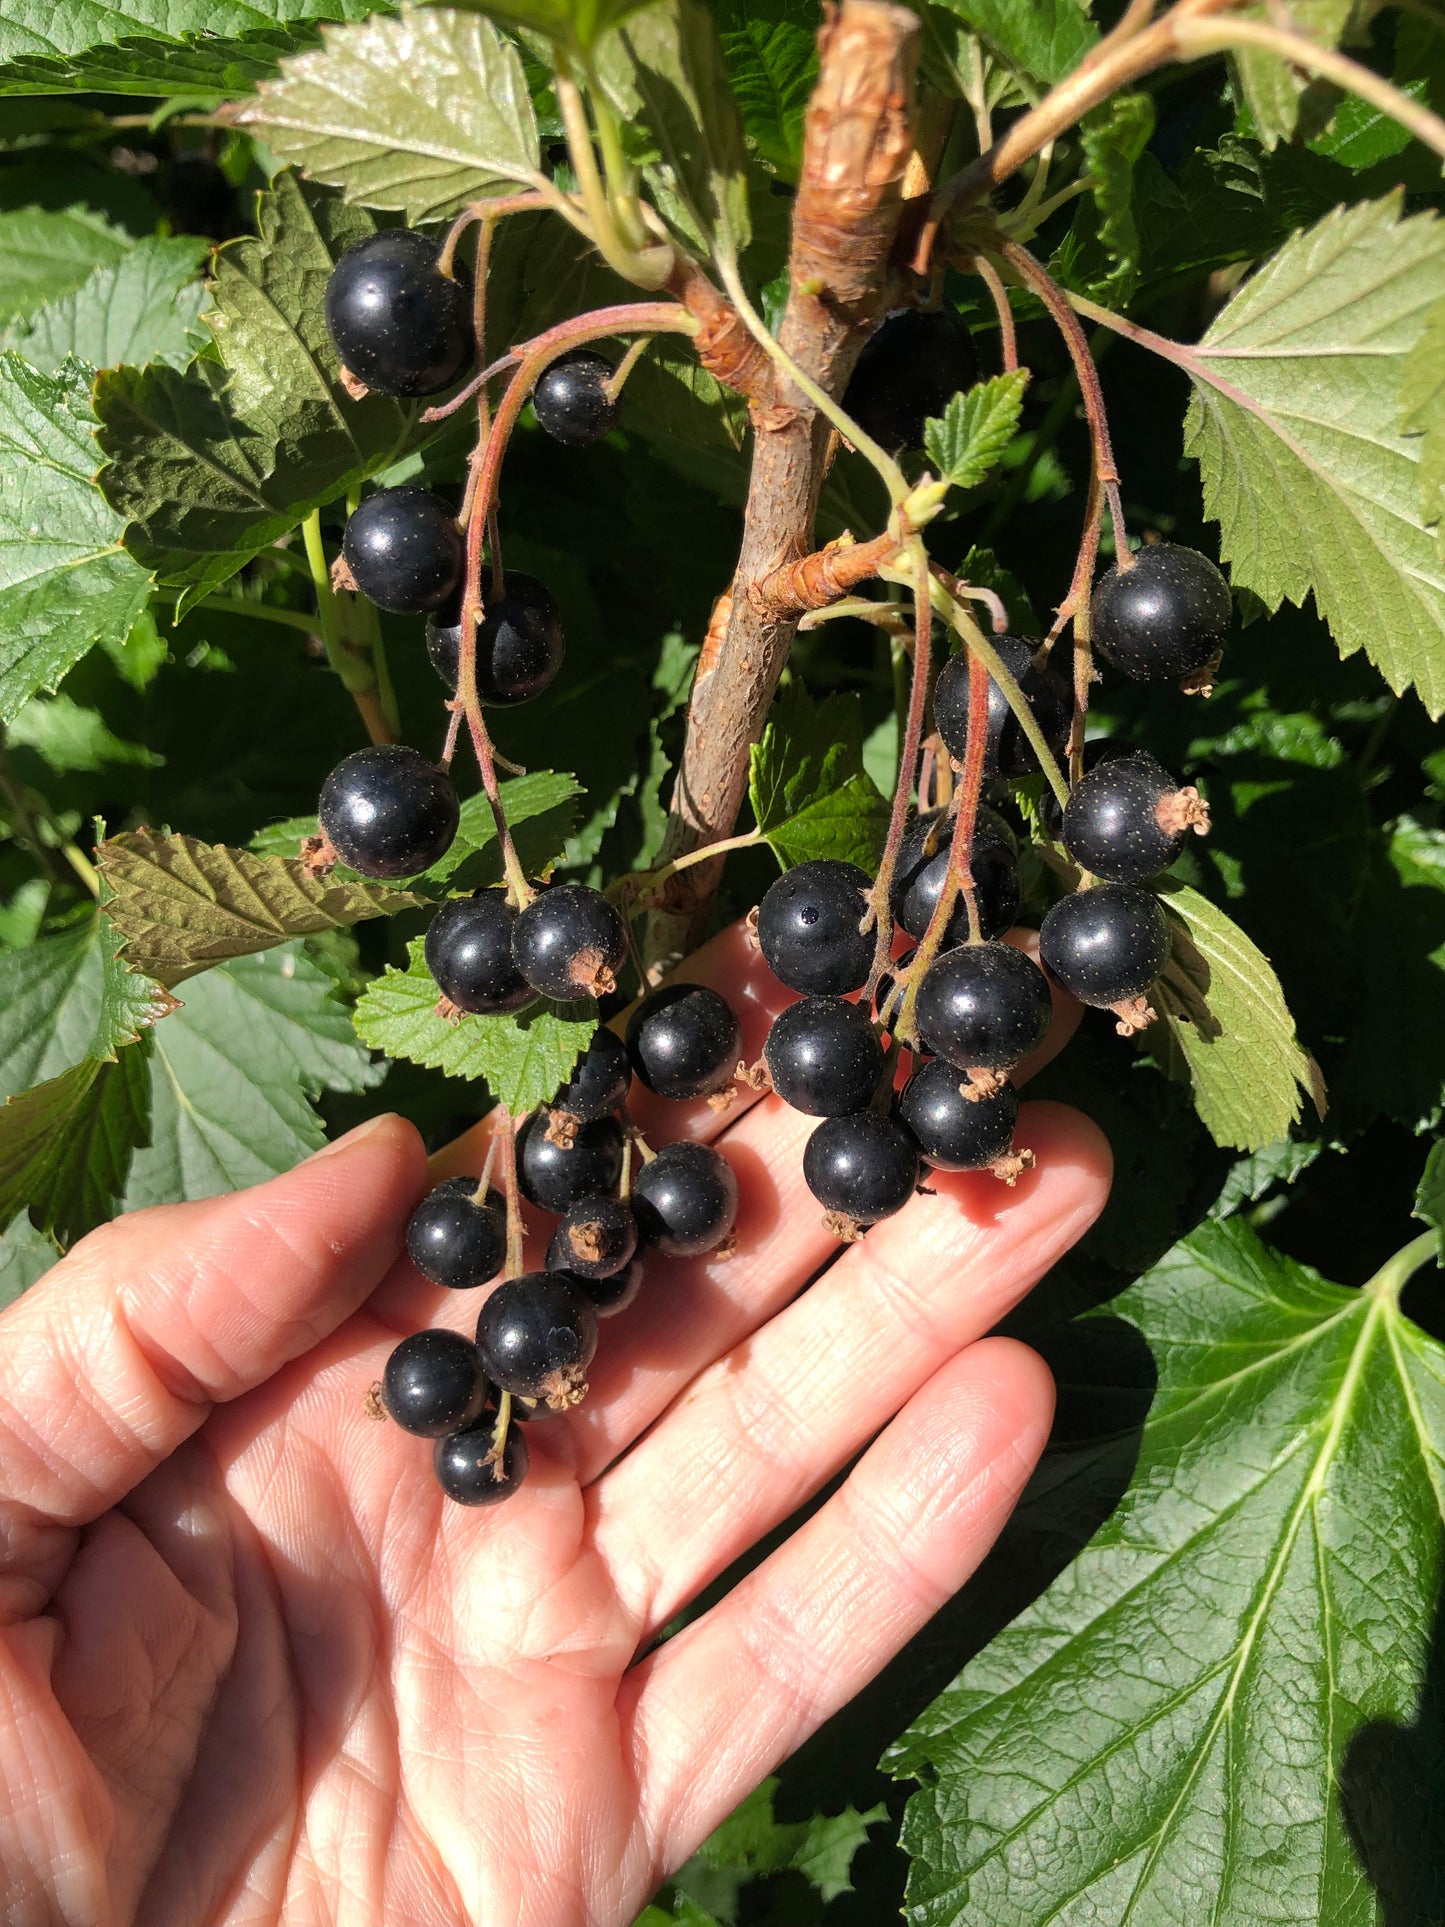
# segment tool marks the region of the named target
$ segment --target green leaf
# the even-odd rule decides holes
[[[1403,361],[1400,392],[1400,428],[1408,435],[1418,433],[1424,437],[1420,444],[1420,520],[1427,526],[1434,526],[1441,554],[1445,557],[1445,299],[1430,310],[1420,337]]]
[[[708,1868],[749,1877],[793,1870],[802,1874],[817,1890],[825,1904],[853,1890],[849,1876],[853,1858],[866,1841],[869,1828],[887,1819],[887,1808],[881,1804],[862,1814],[850,1806],[834,1817],[818,1814],[797,1822],[780,1822],[773,1811],[779,1780],[769,1776],[700,1847],[698,1857]]]
[[[346,1008],[333,996],[331,979],[295,944],[254,956],[237,958],[189,980],[182,1005],[153,1033],[150,1142],[133,1157],[123,1209],[183,1198],[205,1197],[252,1184],[286,1170],[324,1141],[324,1130],[309,1100],[324,1091],[357,1092],[374,1086],[385,1073],[357,1043]]]
[[[52,374],[71,356],[96,368],[159,361],[182,368],[195,352],[197,325],[206,290],[196,278],[210,248],[206,240],[191,236],[143,238],[113,262],[98,266],[87,278],[34,312],[23,327],[12,327],[3,344],[17,349],[31,365]]]
[[[1420,442],[1397,432],[1397,406],[1407,354],[1416,346],[1430,310],[1445,297],[1445,225],[1428,213],[1401,221],[1398,195],[1338,210],[1286,244],[1230,301],[1197,348],[1179,351],[1196,388],[1186,421],[1185,446],[1201,463],[1206,512],[1221,523],[1221,549],[1236,585],[1253,591],[1270,610],[1312,592],[1343,656],[1363,648],[1397,693],[1413,682],[1432,717],[1445,710],[1445,565],[1420,516]]]
[[[764,161],[785,179],[796,180],[801,157],[804,113],[816,81],[818,9],[812,0],[725,0],[713,10],[731,85],[749,142]]]
[[[536,121],[520,55],[485,18],[437,8],[324,32],[322,48],[286,61],[280,80],[263,86],[237,119],[279,155],[363,205],[402,212],[412,224],[443,218],[511,183],[535,181],[540,162]]]
[[[170,585],[183,589],[177,616],[298,524],[312,508],[328,503],[390,464],[419,437],[417,406],[373,395],[354,402],[339,385],[340,364],[324,322],[323,297],[331,268],[342,251],[376,230],[369,214],[283,172],[260,205],[260,235],[225,246],[216,256],[212,326],[216,355],[204,355],[184,373],[162,366],[102,372],[94,393],[105,465],[99,479],[107,501],[127,521],[126,548]]]
[[[127,741],[112,733],[99,711],[79,704],[65,694],[32,698],[20,711],[6,731],[6,742],[11,749],[26,748],[36,752],[55,773],[90,772],[113,766],[152,768],[163,766],[165,758],[142,745]]]
[[[791,682],[780,692],[760,741],[751,748],[750,798],[759,829],[785,866],[824,855],[875,868],[886,834],[890,808],[863,766],[861,706],[855,694],[835,694],[816,706],[801,683]]]
[[[104,919],[90,914],[70,928],[20,949],[0,953],[0,1097],[10,1098],[88,1059],[109,1060],[174,1007],[174,1001],[159,986],[132,972],[117,957],[117,947]]]
[[[219,962],[273,948],[293,938],[414,907],[427,899],[384,884],[315,876],[299,860],[261,856],[179,834],[165,835],[142,829],[109,838],[98,847],[98,863],[107,888],[106,913],[123,940],[127,961],[136,969],[172,986]]]
[[[1016,0],[941,0],[945,8],[959,18],[1003,63],[1036,81],[1054,83],[1073,70],[1099,38],[1097,28],[1077,0],[1031,0],[1022,5]]]
[[[586,53],[612,28],[645,4],[648,0],[454,0],[461,9],[485,14],[496,20],[541,34],[559,47]]]
[[[121,548],[122,520],[99,494],[92,480],[97,463],[87,370],[70,362],[53,378],[36,372],[13,353],[0,354],[0,722],[9,722],[39,689],[54,689],[63,675],[93,646],[122,643],[147,603],[149,574]]]
[[[28,206],[0,213],[0,323],[22,319],[83,284],[97,266],[120,263],[132,245],[129,237],[92,210],[80,206],[61,210]]]
[[[1268,1249],[1239,1218],[1203,1226],[1109,1309],[1147,1335],[1159,1381],[1077,1472],[1072,1507],[1110,1450],[1135,1464],[1129,1490],[1054,1584],[979,1654],[893,1751],[891,1769],[925,1782],[907,1806],[902,1843],[913,1857],[906,1916],[913,1927],[1038,1927],[1039,1922],[1210,1922],[1212,1927],[1255,1927],[1265,1917],[1357,1927],[1430,1917],[1425,1890],[1441,1864],[1431,1818],[1441,1794],[1433,1661],[1445,1483],[1445,1351],[1399,1313],[1396,1278],[1348,1292]],[[1100,1380],[1077,1397],[1120,1411],[1114,1387]]]
[[[1438,1247],[1441,1261],[1445,1263],[1445,1139],[1437,1139],[1431,1146],[1416,1194],[1414,1215],[1435,1229],[1440,1235]]]
[[[10,1303],[51,1268],[61,1255],[53,1239],[33,1227],[26,1215],[17,1216],[0,1238],[0,1309]]]
[[[590,1001],[563,1005],[544,1000],[517,1016],[466,1016],[452,1023],[436,1015],[437,985],[424,964],[422,939],[409,945],[409,968],[404,972],[390,967],[364,992],[355,1009],[356,1032],[365,1042],[389,1055],[443,1071],[450,1076],[484,1081],[495,1100],[515,1117],[549,1101],[566,1080],[597,1027],[596,1009]]]
[[[924,441],[926,452],[940,479],[963,489],[980,485],[998,463],[1017,428],[1030,371],[1022,368],[981,382],[951,399],[943,416],[925,422]]]
[[[1318,1068],[1300,1046],[1279,982],[1267,958],[1225,913],[1190,887],[1165,883],[1162,902],[1171,923],[1172,954],[1156,987],[1160,1014],[1193,1082],[1196,1108],[1217,1144],[1251,1152],[1287,1135],[1301,1113],[1303,1096],[1309,1095],[1323,1117],[1324,1091]]]
[[[1140,93],[1115,95],[1103,106],[1086,115],[1079,128],[1100,224],[1100,239],[1114,266],[1105,284],[1117,302],[1130,296],[1137,285],[1141,266],[1141,243],[1134,210],[1134,171],[1155,129],[1155,110],[1150,96]]]
[[[1236,49],[1233,58],[1246,101],[1266,150],[1293,136],[1300,119],[1301,99],[1311,82],[1277,56],[1258,48]],[[1351,22],[1372,9],[1356,0],[1291,0],[1290,24],[1309,38],[1330,48],[1337,46]]]

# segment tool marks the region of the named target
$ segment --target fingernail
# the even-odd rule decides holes
[[[394,1119],[394,1113],[383,1113],[364,1122],[335,1140],[329,1142],[303,1160],[302,1164],[310,1164],[355,1147],[360,1142]]]

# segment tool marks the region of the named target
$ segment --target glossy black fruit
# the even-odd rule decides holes
[[[1009,1068],[1042,1042],[1050,1020],[1051,1000],[1045,975],[1024,954],[999,940],[959,947],[937,958],[925,974],[919,987],[915,1010],[920,1039],[927,1050],[961,1070],[975,1068],[999,1070]]]
[[[1102,884],[1060,900],[1045,916],[1040,933],[1041,960],[1067,991],[1086,1004],[1106,1008],[1144,994],[1169,957],[1170,941],[1167,919],[1155,895],[1130,884]]]
[[[909,936],[922,939],[947,877],[952,818],[936,810],[913,820],[904,834],[890,895],[893,918]],[[995,936],[1012,926],[1022,897],[1014,840],[1006,825],[994,812],[982,807],[977,815],[971,864],[984,937]],[[943,938],[946,948],[966,941],[969,935],[966,909],[960,898]]]
[[[319,826],[344,864],[364,875],[383,879],[406,876],[428,869],[445,855],[456,835],[460,808],[449,776],[414,749],[403,745],[373,745],[352,753],[333,769],[322,788],[318,806]]]
[[[556,1272],[534,1272],[504,1282],[487,1298],[478,1321],[477,1344],[487,1376],[502,1390],[544,1401],[557,1409],[579,1402],[586,1392],[586,1370],[595,1352],[598,1334],[596,1310],[570,1282]]]
[[[593,1279],[570,1272],[564,1273],[577,1289],[596,1309],[599,1318],[612,1316],[626,1309],[634,1302],[642,1285],[645,1267],[642,1255],[638,1253],[621,1269],[605,1278]]]
[[[1062,753],[1068,741],[1072,715],[1072,692],[1064,676],[1054,669],[1033,667],[1034,644],[1023,638],[1005,635],[992,638],[994,647],[1017,683],[1049,746],[1056,756]],[[984,773],[1018,777],[1038,773],[1039,760],[997,683],[989,678]],[[955,655],[941,669],[933,693],[935,725],[950,756],[962,764],[968,748],[969,668],[967,655]]]
[[[627,955],[626,928],[618,911],[601,892],[584,885],[568,884],[545,889],[519,915],[513,933],[513,956],[522,975],[540,994],[565,1002],[609,994],[616,986],[616,975]]]
[[[486,1402],[488,1386],[475,1345],[463,1335],[449,1330],[427,1329],[413,1333],[401,1341],[390,1354],[383,1375],[381,1399],[386,1411],[400,1427],[416,1436],[435,1438],[466,1428],[477,1418]]]
[[[478,1014],[497,1014],[516,1011],[535,1001],[536,994],[516,969],[510,945],[516,913],[500,889],[489,889],[442,905],[428,929],[424,950],[426,964],[441,993],[460,1011]]]
[[[984,1169],[1011,1149],[1018,1110],[1018,1096],[1010,1083],[989,1096],[969,1099],[962,1094],[959,1070],[939,1058],[922,1066],[912,1077],[899,1098],[899,1115],[917,1142],[925,1161],[935,1168],[952,1171]]]
[[[615,424],[618,407],[607,390],[615,372],[611,364],[601,355],[586,349],[572,352],[552,363],[538,380],[532,396],[538,423],[549,436],[565,444],[582,447],[602,440]]]
[[[517,1138],[518,1181],[523,1194],[533,1205],[560,1214],[580,1198],[607,1194],[616,1190],[622,1167],[623,1139],[621,1124],[611,1115],[581,1124],[569,1145],[563,1146],[547,1138],[550,1115],[544,1110],[532,1114],[525,1122]]]
[[[628,1202],[604,1195],[579,1200],[570,1206],[555,1229],[547,1251],[546,1268],[591,1280],[606,1279],[625,1267],[634,1256],[638,1241],[637,1224]]]
[[[467,1506],[489,1506],[510,1497],[523,1482],[528,1468],[528,1449],[524,1436],[514,1426],[509,1429],[500,1465],[494,1460],[494,1416],[488,1412],[477,1425],[438,1440],[433,1455],[434,1473],[448,1499]]]
[[[841,995],[861,987],[868,975],[874,947],[873,935],[859,932],[871,880],[859,866],[838,859],[817,859],[803,862],[774,880],[759,904],[757,930],[760,949],[773,974],[788,987],[805,993]]]
[[[1096,738],[1084,743],[1083,767],[1086,774],[1105,762],[1130,753],[1127,745],[1108,738]],[[1040,824],[1047,837],[1056,841],[1062,836],[1063,812],[1051,788],[1045,787],[1040,804]]]
[[[568,1081],[556,1094],[551,1109],[568,1115],[580,1121],[591,1121],[617,1109],[626,1100],[631,1082],[631,1068],[625,1045],[616,1032],[605,1026],[599,1026]]]
[[[732,1081],[740,1058],[741,1034],[738,1018],[724,998],[709,987],[676,982],[649,993],[632,1014],[626,1031],[626,1047],[635,1074],[648,1089],[668,1099],[691,1099],[715,1094]]]
[[[436,242],[415,232],[391,229],[374,235],[345,251],[333,270],[325,292],[325,316],[330,335],[348,371],[380,394],[409,397],[431,394],[451,385],[466,369],[474,355],[470,290],[460,278],[450,280],[438,270]]]
[[[877,1090],[884,1072],[884,1051],[864,1009],[836,997],[806,997],[783,1011],[773,1022],[763,1052],[774,1090],[794,1109],[813,1116],[837,1116],[866,1108]]]
[[[397,487],[377,491],[366,497],[347,520],[342,543],[343,557],[359,592],[379,607],[395,613],[417,613],[442,607],[457,593],[465,565],[464,539],[452,512],[439,497],[421,488]]]
[[[495,1192],[479,1205],[473,1201],[473,1182],[466,1180],[459,1184],[451,1180],[432,1189],[416,1208],[407,1227],[407,1250],[415,1266],[433,1283],[451,1289],[470,1289],[489,1282],[502,1267],[506,1244],[505,1213]]]
[[[633,1205],[642,1242],[669,1257],[693,1257],[714,1249],[732,1231],[738,1204],[737,1180],[727,1159],[713,1147],[681,1140],[665,1147],[633,1177]]]
[[[1229,585],[1217,566],[1201,553],[1175,544],[1162,543],[1144,546],[1134,553],[1132,567],[1122,573],[1116,563],[1095,586],[1092,599],[1092,636],[1095,649],[1108,662],[1134,680],[1181,679],[1203,668],[1223,647],[1233,615]]]
[[[1184,792],[1148,752],[1138,751],[1109,760],[1086,774],[1073,789],[1063,816],[1062,840],[1069,857],[1083,869],[1104,880],[1123,883],[1141,883],[1169,866],[1177,858],[1190,824],[1206,821],[1195,791]]]
[[[963,320],[951,310],[925,311],[908,307],[890,312],[865,345],[842,398],[842,407],[873,439],[890,452],[922,446],[924,421],[941,415],[954,394],[973,385],[979,370],[971,336]]]
[[[919,1149],[907,1130],[893,1118],[870,1110],[843,1117],[825,1118],[813,1132],[804,1150],[803,1171],[808,1188],[826,1211],[863,1227],[898,1212],[915,1192],[919,1175]]]
[[[565,657],[565,641],[557,608],[547,588],[533,577],[509,570],[502,595],[485,600],[483,619],[478,628],[476,656],[476,683],[480,701],[489,706],[513,706],[539,696],[555,678]],[[455,598],[451,606],[427,621],[426,646],[434,668],[449,690],[455,692],[459,666],[461,631],[461,606]]]

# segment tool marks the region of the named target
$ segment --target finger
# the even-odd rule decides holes
[[[213,1403],[234,1398],[313,1346],[361,1303],[396,1256],[407,1214],[425,1184],[424,1153],[415,1129],[396,1116],[373,1119],[285,1175],[237,1194],[132,1213],[92,1234],[0,1318],[0,1605],[11,1602],[16,1588],[50,1587],[67,1552],[66,1533],[118,1501],[201,1424]]]
[[[847,1251],[809,1290],[700,1376],[668,1414],[591,1489],[588,1500],[595,1542],[644,1638],[666,1622],[741,1553],[790,1515],[851,1459],[948,1359],[993,1327],[1095,1221],[1109,1193],[1110,1155],[1107,1141],[1089,1120],[1064,1106],[1031,1105],[1021,1119],[1021,1137],[1034,1149],[1038,1164],[1010,1191],[988,1174],[933,1174],[930,1189]]]
[[[675,1868],[753,1786],[876,1675],[976,1568],[1006,1519],[1043,1448],[1052,1412],[1052,1385],[1042,1360],[1014,1340],[984,1339],[945,1366],[907,1405],[823,1508],[709,1612],[631,1671],[617,1706],[641,1791],[641,1809],[660,1871]]]

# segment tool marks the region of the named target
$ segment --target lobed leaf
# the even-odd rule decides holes
[[[863,1813],[850,1806],[834,1817],[817,1813],[797,1822],[779,1821],[773,1807],[780,1782],[772,1775],[750,1794],[701,1846],[696,1858],[713,1873],[737,1877],[737,1884],[750,1877],[794,1870],[810,1882],[825,1905],[854,1889],[849,1875],[854,1857],[867,1840],[869,1829],[887,1818],[887,1808],[880,1804]],[[687,1869],[677,1878],[685,1886]],[[720,1903],[709,1893],[713,1906]]]
[[[1091,181],[1091,190],[1099,218],[1099,237],[1114,267],[1104,284],[1117,302],[1131,294],[1137,285],[1142,263],[1142,245],[1134,207],[1134,171],[1153,133],[1156,119],[1153,101],[1146,93],[1118,94],[1085,117],[1080,126],[1080,138]]]
[[[0,1222],[7,1224],[27,1208],[32,1226],[66,1246],[111,1216],[115,1200],[125,1187],[135,1150],[148,1139],[150,1082],[144,1047],[136,1043],[121,1051],[115,1060],[87,1059],[53,1079],[11,1098],[0,1110]]]
[[[53,375],[70,356],[97,368],[159,361],[183,368],[198,347],[197,328],[206,290],[197,277],[210,245],[198,236],[144,237],[114,261],[97,266],[80,284],[53,298],[4,335],[4,345],[14,347],[33,366]]]
[[[1400,427],[1407,435],[1420,434],[1420,520],[1427,526],[1434,526],[1441,555],[1445,558],[1445,298],[1431,308],[1421,335],[1404,360],[1400,388]]]
[[[1000,461],[1017,428],[1030,371],[1022,368],[983,381],[953,397],[941,418],[931,419],[924,424],[924,448],[940,479],[963,489],[979,486]]]
[[[801,683],[793,682],[781,690],[760,741],[751,747],[750,798],[758,828],[785,865],[828,855],[875,868],[886,836],[889,806],[864,768],[861,707],[855,694],[835,694],[816,705]]]
[[[1098,40],[1098,31],[1086,8],[1074,0],[1031,0],[1029,5],[1019,5],[1016,0],[942,0],[943,7],[963,21],[1003,63],[1033,80],[1052,84],[1073,70]]]
[[[796,180],[801,157],[804,113],[816,80],[818,10],[811,0],[725,0],[713,10],[729,78],[748,139],[761,158],[784,179]]]
[[[80,206],[62,209],[28,206],[0,212],[0,322],[14,324],[81,285],[98,265],[113,265],[123,260],[132,245],[130,237],[93,210]]]

